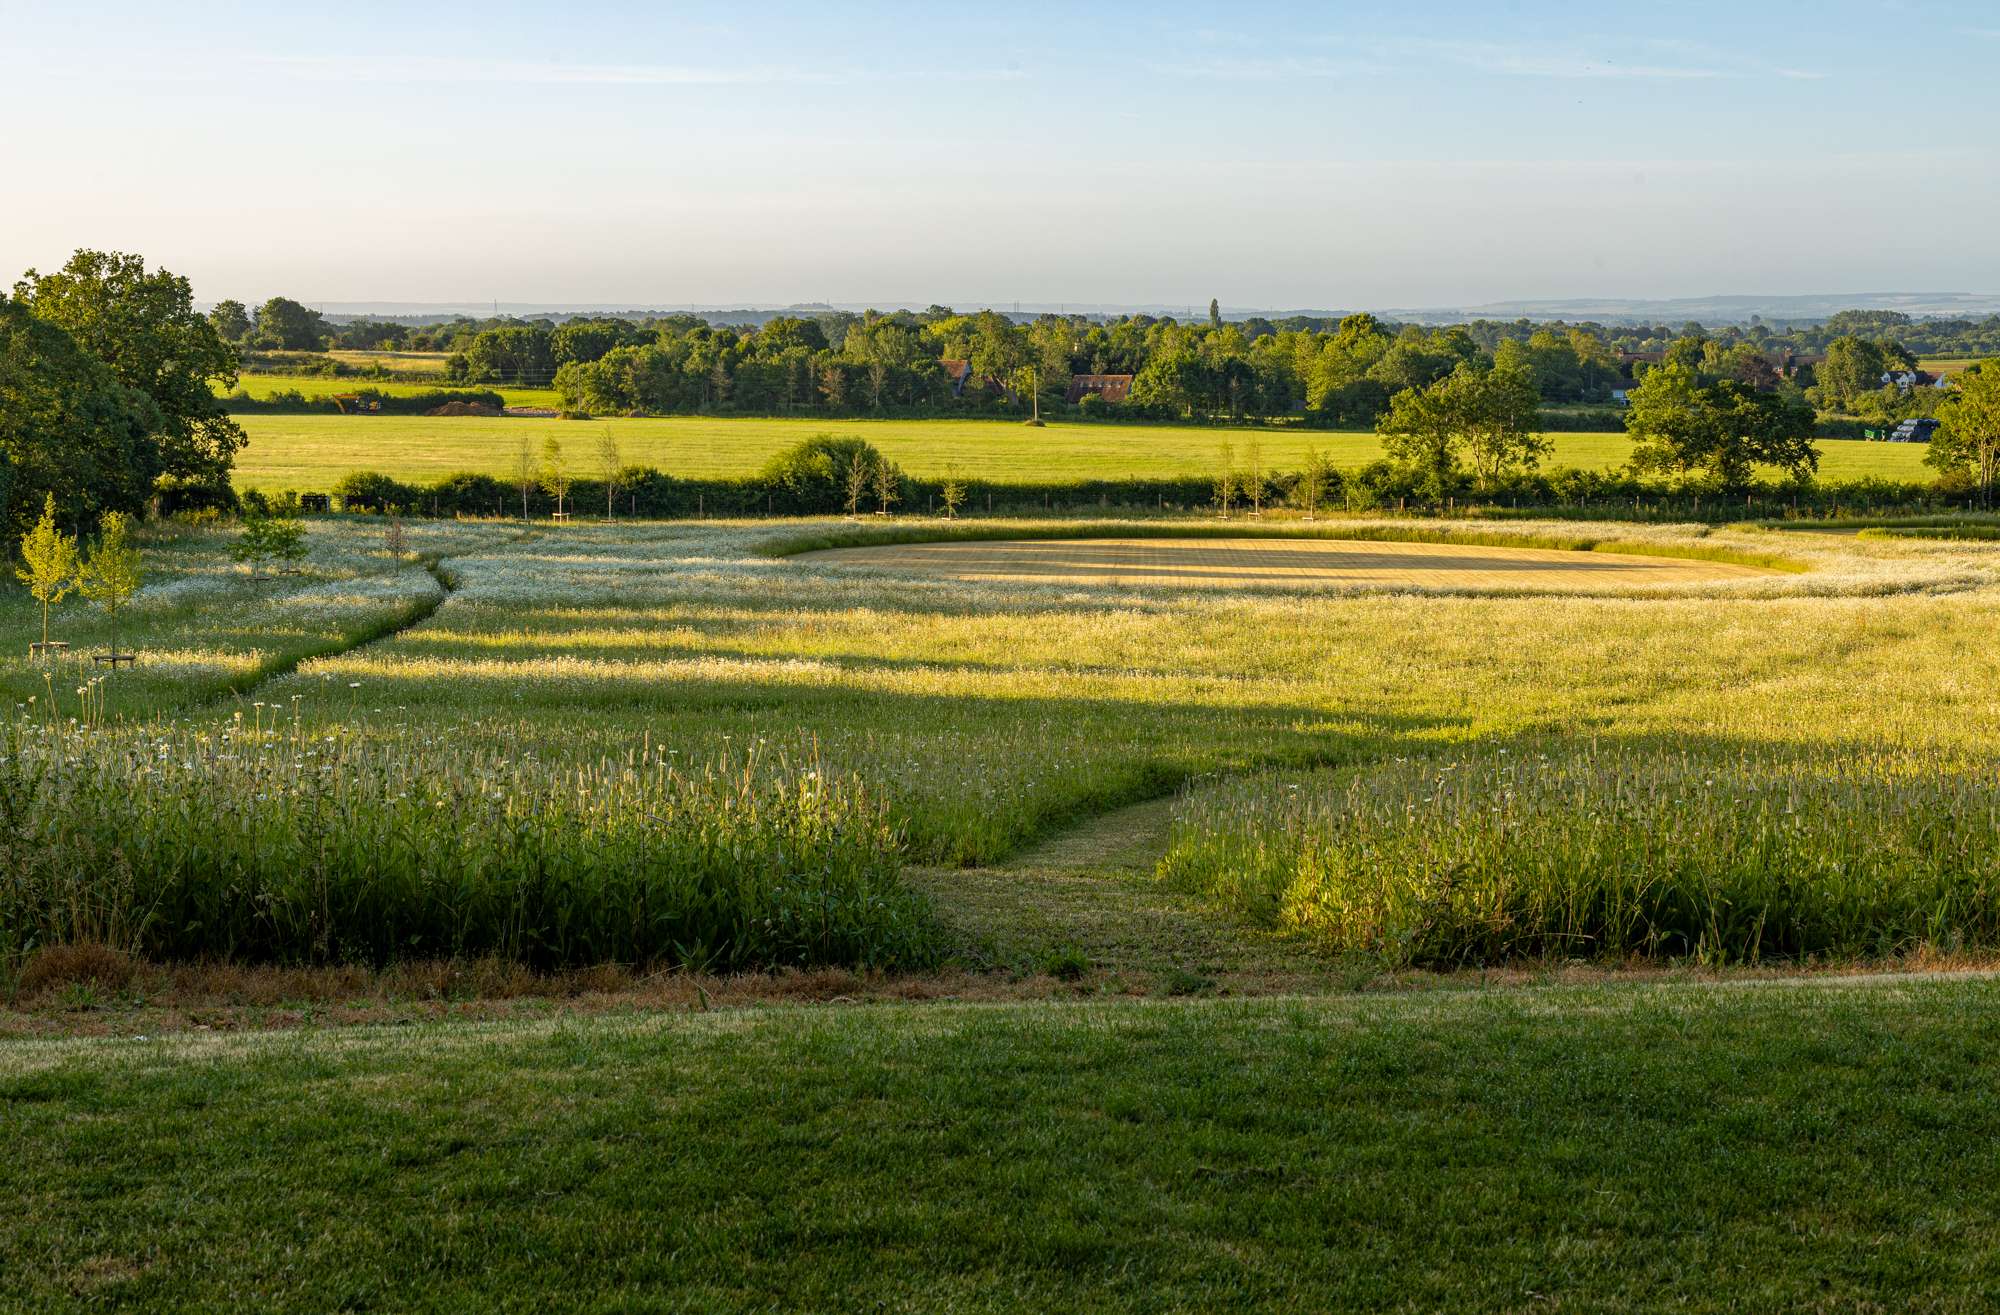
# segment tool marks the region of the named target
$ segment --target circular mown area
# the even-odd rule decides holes
[[[959,541],[835,548],[802,553],[795,560],[823,565],[856,566],[969,581],[1175,589],[1263,587],[1414,587],[1431,589],[1583,591],[1738,580],[1776,574],[1762,567],[1711,561],[1563,549],[1436,543],[1264,538],[1098,538],[1090,539]]]

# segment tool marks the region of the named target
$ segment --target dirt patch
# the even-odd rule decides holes
[[[1456,544],[1261,538],[1106,538],[1102,539],[961,541],[827,549],[799,554],[796,560],[822,565],[858,566],[962,580],[1163,589],[1292,588],[1397,588],[1571,592],[1751,579],[1777,574],[1766,568],[1713,561],[1559,549]]]

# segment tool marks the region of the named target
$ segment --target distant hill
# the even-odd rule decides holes
[[[1916,317],[1982,318],[2000,312],[2000,294],[1940,292],[1783,295],[1725,295],[1670,299],[1582,298],[1502,301],[1468,305],[1420,307],[1273,308],[1223,306],[1225,319],[1308,317],[1333,318],[1365,308],[1387,319],[1409,323],[1454,323],[1477,319],[1593,321],[1609,325],[1701,323],[1707,325],[1742,324],[1757,318],[1775,325],[1817,323],[1842,310],[1890,310]],[[481,319],[496,315],[563,319],[578,315],[640,317],[678,313],[697,313],[715,323],[755,325],[777,315],[808,315],[838,311],[921,309],[934,303],[926,299],[887,299],[871,303],[802,303],[727,307],[689,304],[521,303],[311,302],[335,323],[364,318],[423,324],[458,315]],[[1025,318],[1050,311],[1109,318],[1135,313],[1198,319],[1206,317],[1205,305],[998,302],[943,298],[936,302],[965,312],[989,308]]]
[[[1418,322],[1459,321],[1471,319],[1596,321],[1601,323],[1678,325],[1691,320],[1707,324],[1748,323],[1754,316],[1768,322],[1820,322],[1843,310],[1899,311],[1915,318],[1938,317],[1980,318],[2000,312],[2000,296],[1959,293],[1857,293],[1786,296],[1745,295],[1645,300],[1594,298],[1505,301],[1458,307],[1385,310],[1379,313],[1394,319]]]

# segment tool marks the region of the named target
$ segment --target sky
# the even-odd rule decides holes
[[[1652,6],[1531,0],[1428,3],[987,5],[570,3],[295,6],[0,3],[0,282],[86,246],[135,251],[192,279],[198,299],[655,305],[1205,304],[1272,309],[1466,306],[1499,299],[2000,290],[2000,5],[1993,0],[1684,0]]]

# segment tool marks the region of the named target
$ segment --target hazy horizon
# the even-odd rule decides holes
[[[2000,18],[1983,4],[1845,2],[1832,4],[1690,5],[1646,16],[1644,32],[1587,4],[1527,3],[1505,16],[1472,4],[1310,6],[1109,5],[1083,16],[1044,6],[998,14],[880,5],[842,9],[685,5],[666,15],[635,5],[351,6],[328,18],[222,4],[189,15],[115,3],[83,15],[0,1],[10,64],[0,103],[18,125],[0,157],[22,203],[0,209],[0,264],[51,269],[79,245],[135,251],[191,278],[202,300],[288,295],[310,303],[653,305],[925,304],[977,292],[958,304],[1320,308],[1474,306],[1497,302],[1826,295],[1829,288],[2000,292],[2000,149],[1992,141]]]

